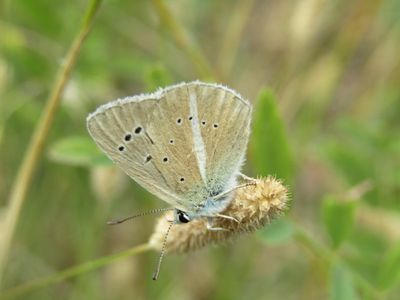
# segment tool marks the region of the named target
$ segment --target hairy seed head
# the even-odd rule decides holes
[[[226,218],[216,217],[213,223],[213,227],[220,227],[226,229],[226,231],[211,231],[207,229],[207,220],[204,218],[197,219],[185,224],[175,224],[171,229],[165,247],[166,253],[187,253],[199,249],[208,245],[220,243],[231,239],[243,233],[252,232],[264,226],[273,218],[278,216],[286,209],[288,200],[288,192],[286,187],[278,180],[270,176],[266,178],[255,179],[254,184],[243,188],[237,189],[229,205],[221,214],[235,218],[238,222]],[[157,250],[161,250],[166,232],[170,224],[169,220],[173,219],[173,212],[170,211],[159,218],[153,234],[150,238],[149,242],[152,247]]]

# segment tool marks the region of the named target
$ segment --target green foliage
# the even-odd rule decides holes
[[[358,121],[340,118],[335,126],[338,133],[338,138],[334,140],[332,139],[327,142],[325,154],[328,158],[333,167],[345,180],[351,184],[356,184],[364,180],[370,180],[375,188],[364,198],[371,203],[376,204],[380,202],[386,206],[398,206],[398,198],[395,192],[399,186],[399,172],[400,164],[397,159],[391,159],[399,156],[398,142],[400,138],[399,130],[391,130],[383,125],[371,124],[364,125]]]
[[[327,196],[323,199],[322,208],[322,216],[325,227],[330,238],[331,239],[333,248],[338,248],[344,240],[345,241],[349,237],[352,231],[355,220],[356,202],[352,201],[342,201],[335,197],[331,196]]]
[[[351,276],[347,270],[342,266],[337,263],[332,265],[331,274],[330,300],[355,300],[360,299],[356,292],[353,280]]]
[[[86,136],[75,136],[73,137],[67,137],[56,142],[50,147],[49,154],[49,158],[57,162],[69,165],[76,166],[87,166],[106,165],[110,165],[111,161],[100,151],[93,141],[93,140]]]
[[[289,146],[289,141],[284,129],[283,121],[279,113],[275,97],[271,91],[264,89],[259,94],[257,103],[255,107],[253,127],[252,148],[255,162],[254,167],[259,175],[267,175],[271,174],[290,182],[293,177],[293,160]]]
[[[292,1],[212,1],[142,1],[114,0],[103,2],[71,76],[44,145],[45,155],[40,157],[17,224],[7,268],[0,289],[0,300],[12,287],[22,299],[148,299],[343,299],[398,300],[400,292],[399,200],[400,182],[400,55],[399,0],[367,1]],[[244,173],[255,176],[274,175],[288,185],[292,199],[290,212],[253,236],[249,235],[218,249],[213,248],[186,256],[165,256],[159,281],[155,284],[150,279],[157,253],[142,254],[123,260],[112,255],[146,242],[154,227],[155,219],[151,217],[135,219],[133,223],[110,228],[104,225],[106,221],[164,205],[115,169],[101,167],[112,163],[98,149],[86,130],[85,121],[87,114],[111,99],[152,91],[161,86],[197,79],[222,83],[236,90],[253,103],[252,133]],[[88,1],[37,1],[3,1],[0,7],[0,245],[6,229],[3,222],[12,186],[59,69],[79,27]],[[370,188],[358,189],[362,182],[368,182]]]
[[[286,218],[281,218],[276,220],[275,220],[264,229],[260,231],[259,235],[263,242],[264,242],[268,245],[274,246],[286,244],[288,242],[292,240],[295,230],[295,225]]]
[[[388,289],[394,286],[400,282],[400,243],[392,247],[385,256],[380,269],[379,278],[379,284],[380,288],[384,289]]]

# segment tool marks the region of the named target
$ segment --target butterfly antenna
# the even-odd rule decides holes
[[[164,238],[160,254],[155,272],[153,274],[152,280],[157,280],[160,270],[160,268],[165,251],[166,246],[167,238],[172,227],[175,223],[173,222],[171,222],[168,228]]]
[[[120,224],[126,221],[133,219],[137,217],[148,215],[157,214],[165,211],[174,210],[174,208],[158,208],[160,209],[155,209],[151,210],[131,216],[127,217],[123,219],[113,221],[109,221],[108,220],[107,225],[113,225]]]

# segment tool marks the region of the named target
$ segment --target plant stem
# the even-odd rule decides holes
[[[21,285],[6,291],[0,297],[1,300],[9,299],[13,299],[21,296],[38,289],[46,287],[50,285],[58,283],[65,280],[99,268],[109,264],[117,260],[128,257],[136,255],[147,251],[152,249],[151,244],[146,243],[112,255],[102,257],[98,259],[86,262],[79,265],[74,266],[52,275],[36,279],[30,282]]]
[[[57,110],[60,102],[61,96],[67,83],[79,54],[84,41],[88,34],[96,12],[98,10],[101,0],[92,0],[89,4],[81,26],[63,62],[60,67],[39,122],[36,127],[26,152],[10,194],[3,229],[0,246],[0,286],[2,279],[16,227],[26,196],[39,160],[43,151],[44,145],[47,138]]]
[[[223,39],[222,40],[217,62],[218,66],[218,70],[220,74],[222,74],[223,78],[229,78],[229,74],[231,74],[232,67],[234,64],[235,58],[240,46],[243,32],[248,21],[254,4],[254,0],[248,0],[246,1],[237,1],[234,7],[233,7],[229,22],[227,24]]]
[[[167,5],[161,0],[153,0],[152,2],[161,21],[169,31],[178,47],[182,49],[186,54],[192,62],[196,68],[200,76],[207,78],[214,79],[219,79],[217,75],[205,57],[203,53],[199,47],[194,41],[190,39],[186,32],[184,28],[173,15]]]

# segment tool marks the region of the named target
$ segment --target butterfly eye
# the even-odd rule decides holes
[[[186,213],[182,211],[178,211],[178,218],[181,223],[186,223],[190,222],[190,218],[189,217]]]

